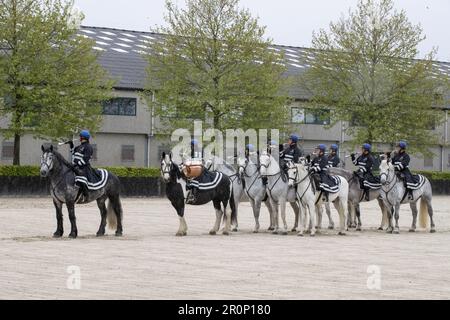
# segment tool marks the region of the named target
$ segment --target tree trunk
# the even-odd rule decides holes
[[[21,137],[19,134],[15,134],[14,137],[14,152],[13,161],[13,165],[20,165],[20,145]]]

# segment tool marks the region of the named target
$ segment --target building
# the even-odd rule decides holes
[[[154,118],[140,94],[145,86],[146,72],[146,63],[142,55],[148,41],[158,41],[162,36],[154,33],[83,26],[80,30],[81,34],[97,41],[94,49],[100,51],[99,63],[117,80],[113,94],[115,98],[104,106],[102,128],[92,137],[95,152],[93,162],[94,166],[124,166],[139,167],[158,166],[161,152],[169,149],[168,139],[164,140],[155,136],[158,126],[158,119]],[[343,133],[344,123],[339,123],[327,130],[324,126],[330,121],[325,117],[317,117],[307,106],[307,95],[298,88],[291,88],[290,94],[295,100],[292,106],[292,123],[303,138],[303,146],[306,151],[310,151],[319,143],[329,144],[334,143],[341,144],[352,139]],[[434,129],[442,137],[441,144],[431,147],[435,157],[426,159],[412,158],[412,168],[419,170],[427,170],[450,171],[450,154],[448,124],[449,126],[448,110],[444,109],[442,115],[445,119],[444,124]],[[285,52],[289,75],[298,75],[308,68],[308,61],[314,58],[308,48],[280,46],[273,46],[272,50]],[[50,142],[33,139],[29,134],[22,137],[21,154],[21,164],[38,164],[40,160],[40,145]],[[1,149],[0,164],[12,164],[13,143],[0,137]],[[436,62],[436,66],[440,71],[450,74],[450,63]],[[67,146],[62,146],[59,151],[68,153]],[[4,120],[0,124],[0,128],[5,125]]]

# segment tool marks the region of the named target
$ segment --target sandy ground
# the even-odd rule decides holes
[[[123,199],[124,215],[124,238],[116,238],[111,234],[103,238],[95,238],[100,216],[95,204],[79,207],[77,211],[79,239],[68,240],[69,222],[65,211],[65,238],[57,240],[50,238],[55,228],[55,213],[50,199],[12,199],[0,198],[0,299],[244,299],[395,299],[450,298],[450,197],[435,197],[434,202],[437,233],[433,235],[421,229],[413,234],[408,232],[411,216],[408,205],[403,207],[400,220],[402,229],[400,235],[387,234],[376,230],[380,220],[380,215],[375,203],[362,205],[364,232],[350,232],[344,237],[336,235],[335,231],[326,230],[314,238],[306,237],[272,235],[268,233],[252,234],[253,218],[249,203],[241,203],[240,222],[241,231],[230,236],[209,236],[208,232],[214,222],[215,216],[211,205],[199,208],[189,207],[187,213],[188,237],[180,238],[173,236],[179,227],[176,215],[166,199]],[[262,227],[268,227],[268,215],[266,209],[262,213]],[[289,223],[293,225],[293,213],[288,211]],[[81,287],[74,289],[72,283],[80,283]],[[337,213],[333,211],[333,219],[337,222]]]

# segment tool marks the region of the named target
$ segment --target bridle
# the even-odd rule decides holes
[[[250,196],[249,194],[251,189],[258,179],[259,178],[261,177],[258,166],[255,164],[254,164],[257,169],[252,175],[248,175],[247,173],[247,169],[250,163],[249,159],[246,156],[245,165],[246,166],[239,165],[238,167],[238,171],[241,167],[243,170],[243,176],[249,178],[255,177],[249,187],[245,189],[250,198]]]
[[[302,183],[308,179],[309,179],[309,181],[308,185],[305,189],[303,193],[299,198],[298,196],[298,198],[301,203],[304,196],[311,186],[311,178],[309,174],[305,175],[306,176],[299,180],[298,179],[299,171],[297,166],[293,166],[295,167],[290,167],[289,170],[294,169],[295,169],[295,175],[292,179],[292,177],[289,177],[289,180],[293,180],[293,186],[297,186]],[[299,195],[297,191],[296,189],[296,194]]]
[[[384,172],[380,174],[380,178],[384,176],[386,177],[386,182],[387,183],[383,184],[388,186],[396,179],[397,179],[396,175],[394,173],[392,180],[388,180],[391,169],[392,168],[388,167],[387,172]],[[392,187],[390,187],[387,191],[385,190],[384,189],[382,185],[381,191],[385,193],[386,199],[391,206],[393,206],[392,205],[388,198],[388,194],[393,190],[396,185],[396,183],[393,183]]]
[[[47,160],[49,156],[50,152],[46,152],[42,155],[41,160],[41,169],[44,165],[47,169],[48,173],[50,172],[53,167],[53,159],[50,160],[52,160],[50,166],[47,162]]]
[[[173,168],[173,162],[171,161],[170,160],[168,164],[164,158],[162,161],[161,168],[161,172],[163,177],[166,174],[168,174],[170,178],[171,177],[171,173]]]

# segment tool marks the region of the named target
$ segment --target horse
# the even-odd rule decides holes
[[[289,181],[288,183],[290,187],[295,188],[297,200],[298,200],[303,209],[303,215],[300,213],[300,229],[297,236],[303,236],[305,231],[308,230],[308,223],[309,221],[310,236],[314,237],[316,233],[315,215],[318,214],[316,204],[315,187],[311,177],[304,163],[296,164],[292,162],[288,162],[288,175]]]
[[[345,235],[346,227],[346,214],[348,207],[348,198],[349,186],[347,180],[343,177],[338,175],[334,175],[340,182],[339,192],[334,193],[330,193],[328,199],[328,203],[333,203],[336,210],[339,212],[340,224],[338,235]],[[304,163],[288,165],[288,172],[292,186],[298,181],[298,183],[302,182],[304,186],[309,183],[314,184],[310,187],[314,192],[314,199],[318,221],[320,219],[321,209],[325,200],[322,191],[316,189],[313,181],[308,182],[309,177],[309,173]],[[300,190],[297,190],[297,196],[301,199],[306,196],[300,194],[304,189]],[[312,231],[315,226],[310,224]],[[311,207],[309,203],[307,207]]]
[[[356,227],[356,231],[362,231],[362,226],[360,214],[360,202],[366,202],[364,195],[364,190],[360,189],[360,184],[357,176],[352,172],[348,170],[341,168],[329,168],[329,173],[333,175],[339,175],[345,177],[349,184],[348,206],[349,212],[348,221],[347,223],[348,227]],[[387,224],[387,208],[384,203],[380,196],[382,191],[379,189],[377,190],[371,190],[369,194],[369,201],[377,200],[381,210],[382,214],[381,224],[378,230],[383,230],[385,225]]]
[[[234,215],[232,220],[233,232],[238,232],[238,214],[239,204],[241,200],[242,196],[244,192],[243,182],[238,172],[236,172],[235,168],[231,165],[225,162],[217,156],[214,156],[206,162],[205,166],[208,170],[221,172],[225,174],[230,178],[233,185],[233,194],[235,206],[236,214]]]
[[[79,187],[75,183],[75,175],[72,164],[70,163],[50,145],[48,148],[41,146],[42,154],[40,170],[40,176],[50,178],[50,191],[56,211],[57,229],[52,237],[59,238],[63,236],[63,220],[62,205],[65,204],[68,210],[71,227],[70,238],[75,238],[79,235],[76,223],[75,206],[80,197]],[[96,236],[105,236],[105,228],[107,224],[112,229],[116,229],[115,236],[122,236],[123,232],[122,222],[123,214],[120,196],[120,182],[117,176],[108,171],[107,179],[103,187],[97,190],[88,192],[88,198],[82,203],[88,203],[96,200],[101,216],[101,222]],[[108,206],[104,205],[108,199]]]
[[[272,204],[271,204],[260,174],[258,168],[257,164],[252,162],[249,156],[244,157],[238,157],[237,161],[238,163],[239,173],[244,182],[244,190],[250,201],[252,208],[255,220],[255,224],[254,233],[258,233],[260,228],[259,218],[260,216],[260,211],[262,202],[264,202],[266,206],[269,211],[270,219],[270,225],[268,230],[270,231],[274,230],[273,211]]]
[[[397,234],[400,232],[398,223],[400,206],[409,202],[413,217],[412,225],[409,231],[414,232],[416,231],[416,227],[418,211],[417,203],[420,198],[419,224],[421,228],[427,228],[427,210],[431,222],[430,233],[436,233],[433,217],[432,198],[432,189],[431,184],[427,178],[423,176],[420,176],[422,183],[419,189],[413,191],[413,196],[414,200],[410,200],[406,195],[406,188],[404,183],[397,175],[388,153],[382,159],[380,167],[380,181],[382,185],[381,194],[383,200],[386,207],[391,209],[388,213],[389,226],[386,232]],[[392,221],[393,216],[395,216],[396,224],[394,229]]]
[[[278,163],[271,154],[264,152],[260,155],[260,175],[263,177],[267,177],[267,181],[266,192],[268,193],[272,206],[274,219],[273,217],[274,227],[273,234],[279,234],[279,212],[280,210],[284,229],[281,232],[282,235],[287,235],[286,210],[286,202],[290,202],[295,214],[295,224],[292,232],[297,230],[300,213],[300,208],[297,204],[297,197],[294,188],[290,188],[288,184],[288,180],[284,173],[282,172]]]
[[[216,235],[221,226],[222,216],[224,216],[225,226],[223,231],[223,235],[230,235],[231,222],[236,216],[236,212],[233,193],[233,186],[231,180],[227,175],[220,173],[222,177],[214,189],[197,192],[196,200],[192,205],[197,206],[206,204],[212,201],[216,212],[216,220],[214,226],[209,233],[211,235]],[[166,194],[169,200],[176,211],[180,221],[179,229],[175,236],[186,236],[188,228],[185,219],[185,205],[187,197],[187,193],[186,189],[187,179],[177,164],[172,161],[172,155],[164,152],[161,158],[161,167],[160,169],[162,178],[166,185]],[[232,210],[228,207],[229,204]]]

